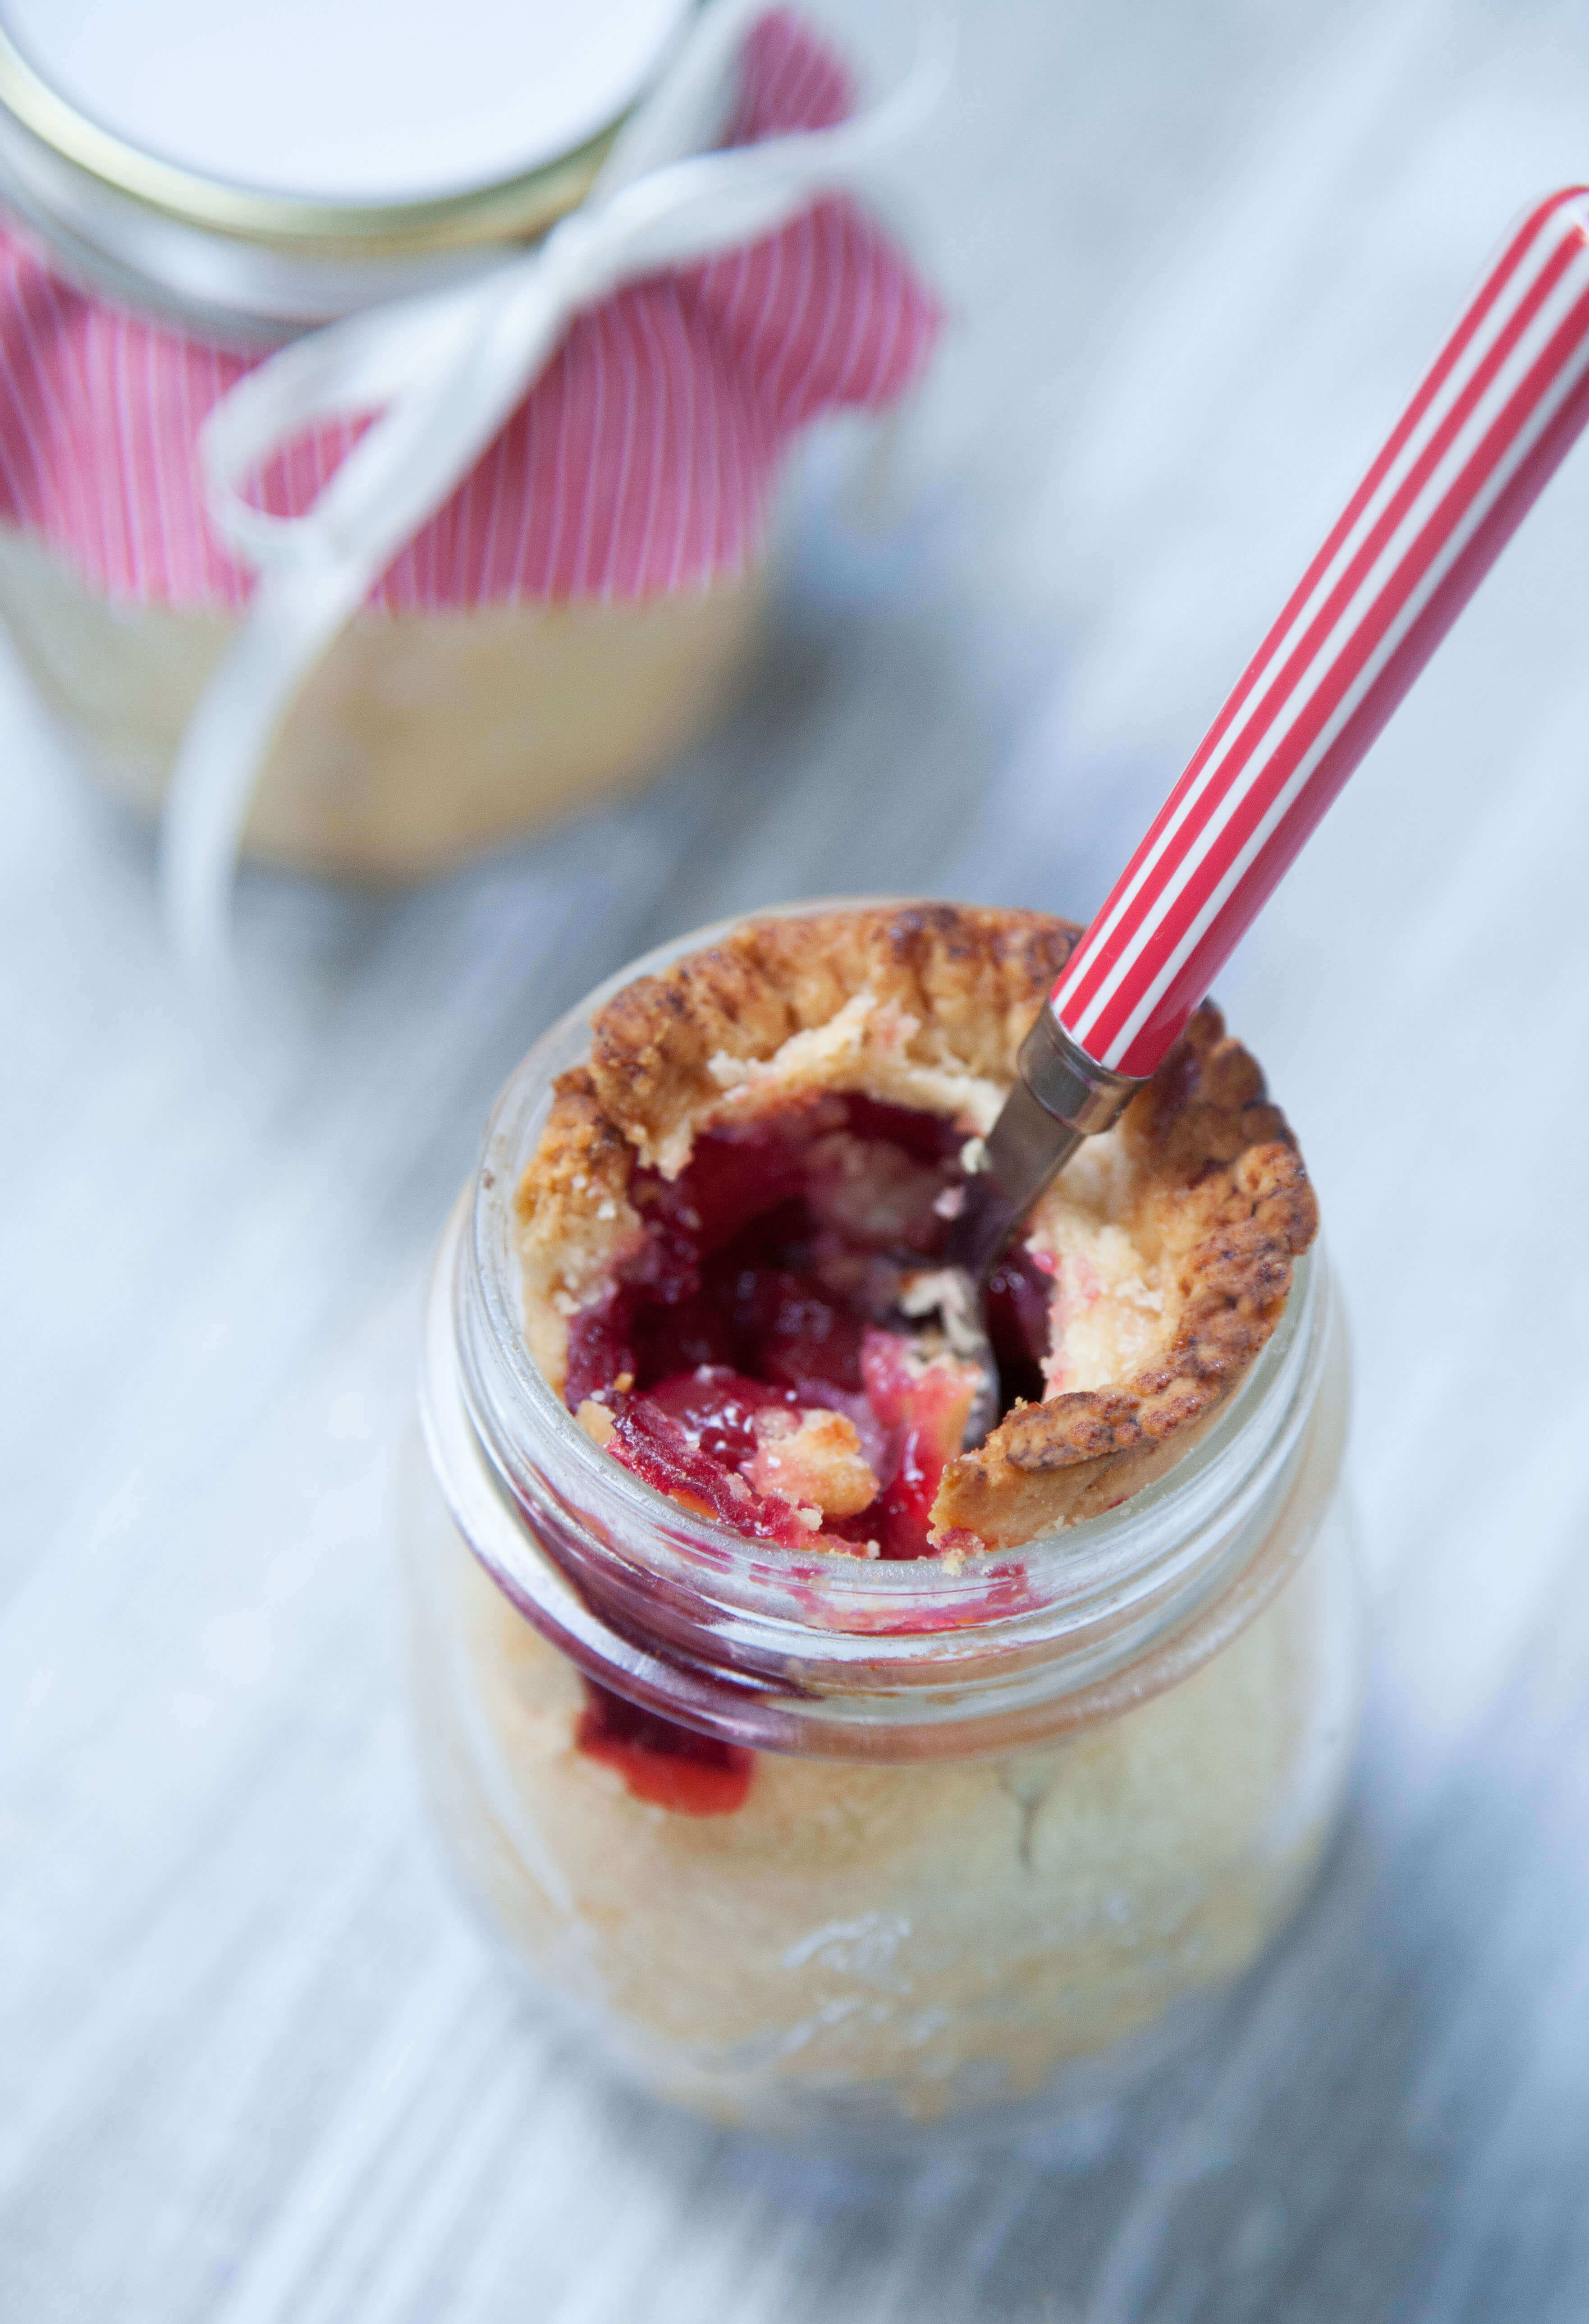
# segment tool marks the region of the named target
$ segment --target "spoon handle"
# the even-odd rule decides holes
[[[1589,419],[1589,189],[1572,187],[1540,202],[1520,226],[1459,318],[1381,452],[1224,706],[1056,984],[1050,1001],[1059,1023],[1095,1064],[1138,1079],[1154,1072],[1229,954]]]
[[[1006,1232],[1084,1136],[1108,1125],[1136,1085],[1161,1064],[1204,992],[1589,419],[1589,189],[1574,186],[1539,201],[1517,229],[1456,322],[1399,421],[1064,968],[1022,1050],[1021,1080],[989,1139],[982,1200],[963,1237],[968,1263],[986,1267],[1001,1218]]]

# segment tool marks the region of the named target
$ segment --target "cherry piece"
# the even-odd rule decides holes
[[[656,1396],[638,1395],[614,1398],[614,1434],[607,1449],[620,1462],[679,1506],[725,1523],[744,1534],[792,1546],[810,1545],[813,1528],[802,1524],[790,1502],[757,1494],[734,1467],[705,1449],[696,1435]],[[733,1440],[743,1407],[730,1393],[715,1412],[704,1403],[697,1408],[702,1434],[723,1443]],[[664,1383],[661,1396],[671,1399],[692,1384],[689,1379]]]

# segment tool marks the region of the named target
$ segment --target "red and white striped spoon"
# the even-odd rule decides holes
[[[987,1157],[956,1232],[955,1260],[982,1274],[1040,1191],[1085,1137],[1106,1127],[1172,1047],[1204,992],[1589,419],[1589,188],[1568,188],[1540,202],[1521,224],[1457,322],[1397,425],[1066,965],[1021,1051],[1021,1075],[987,1142]]]

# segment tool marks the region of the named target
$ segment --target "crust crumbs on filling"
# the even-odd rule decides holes
[[[699,1132],[748,1120],[802,1093],[827,1089],[950,1118],[971,1138],[988,1130],[1015,1074],[1019,1046],[1080,930],[1042,914],[926,903],[744,923],[717,945],[624,988],[595,1019],[589,1064],[559,1077],[543,1135],[515,1195],[527,1336],[537,1362],[559,1392],[567,1373],[569,1316],[604,1298],[646,1238],[630,1188],[638,1167],[677,1178]],[[1049,1527],[1100,1514],[1162,1473],[1198,1440],[1274,1330],[1290,1287],[1293,1262],[1316,1233],[1316,1204],[1289,1125],[1268,1099],[1260,1067],[1205,1003],[1164,1065],[1105,1137],[1088,1141],[1032,1217],[1028,1249],[1054,1283],[1044,1400],[1013,1408],[977,1450],[948,1462],[932,1508],[933,1539],[949,1553],[1017,1546]],[[771,1486],[784,1461],[831,1506],[862,1490],[860,1453],[834,1431],[782,1438],[774,1427],[758,1456]]]

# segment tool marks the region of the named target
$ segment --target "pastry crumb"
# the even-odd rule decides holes
[[[800,1504],[813,1505],[822,1517],[845,1517],[857,1514],[876,1498],[880,1483],[863,1451],[855,1425],[843,1414],[816,1407],[795,1411],[774,1406],[755,1414],[753,1423],[758,1448],[744,1470],[754,1489]]]
[[[576,1417],[578,1425],[593,1443],[604,1449],[611,1443],[615,1433],[614,1417],[604,1403],[593,1396],[586,1398],[579,1406]]]

